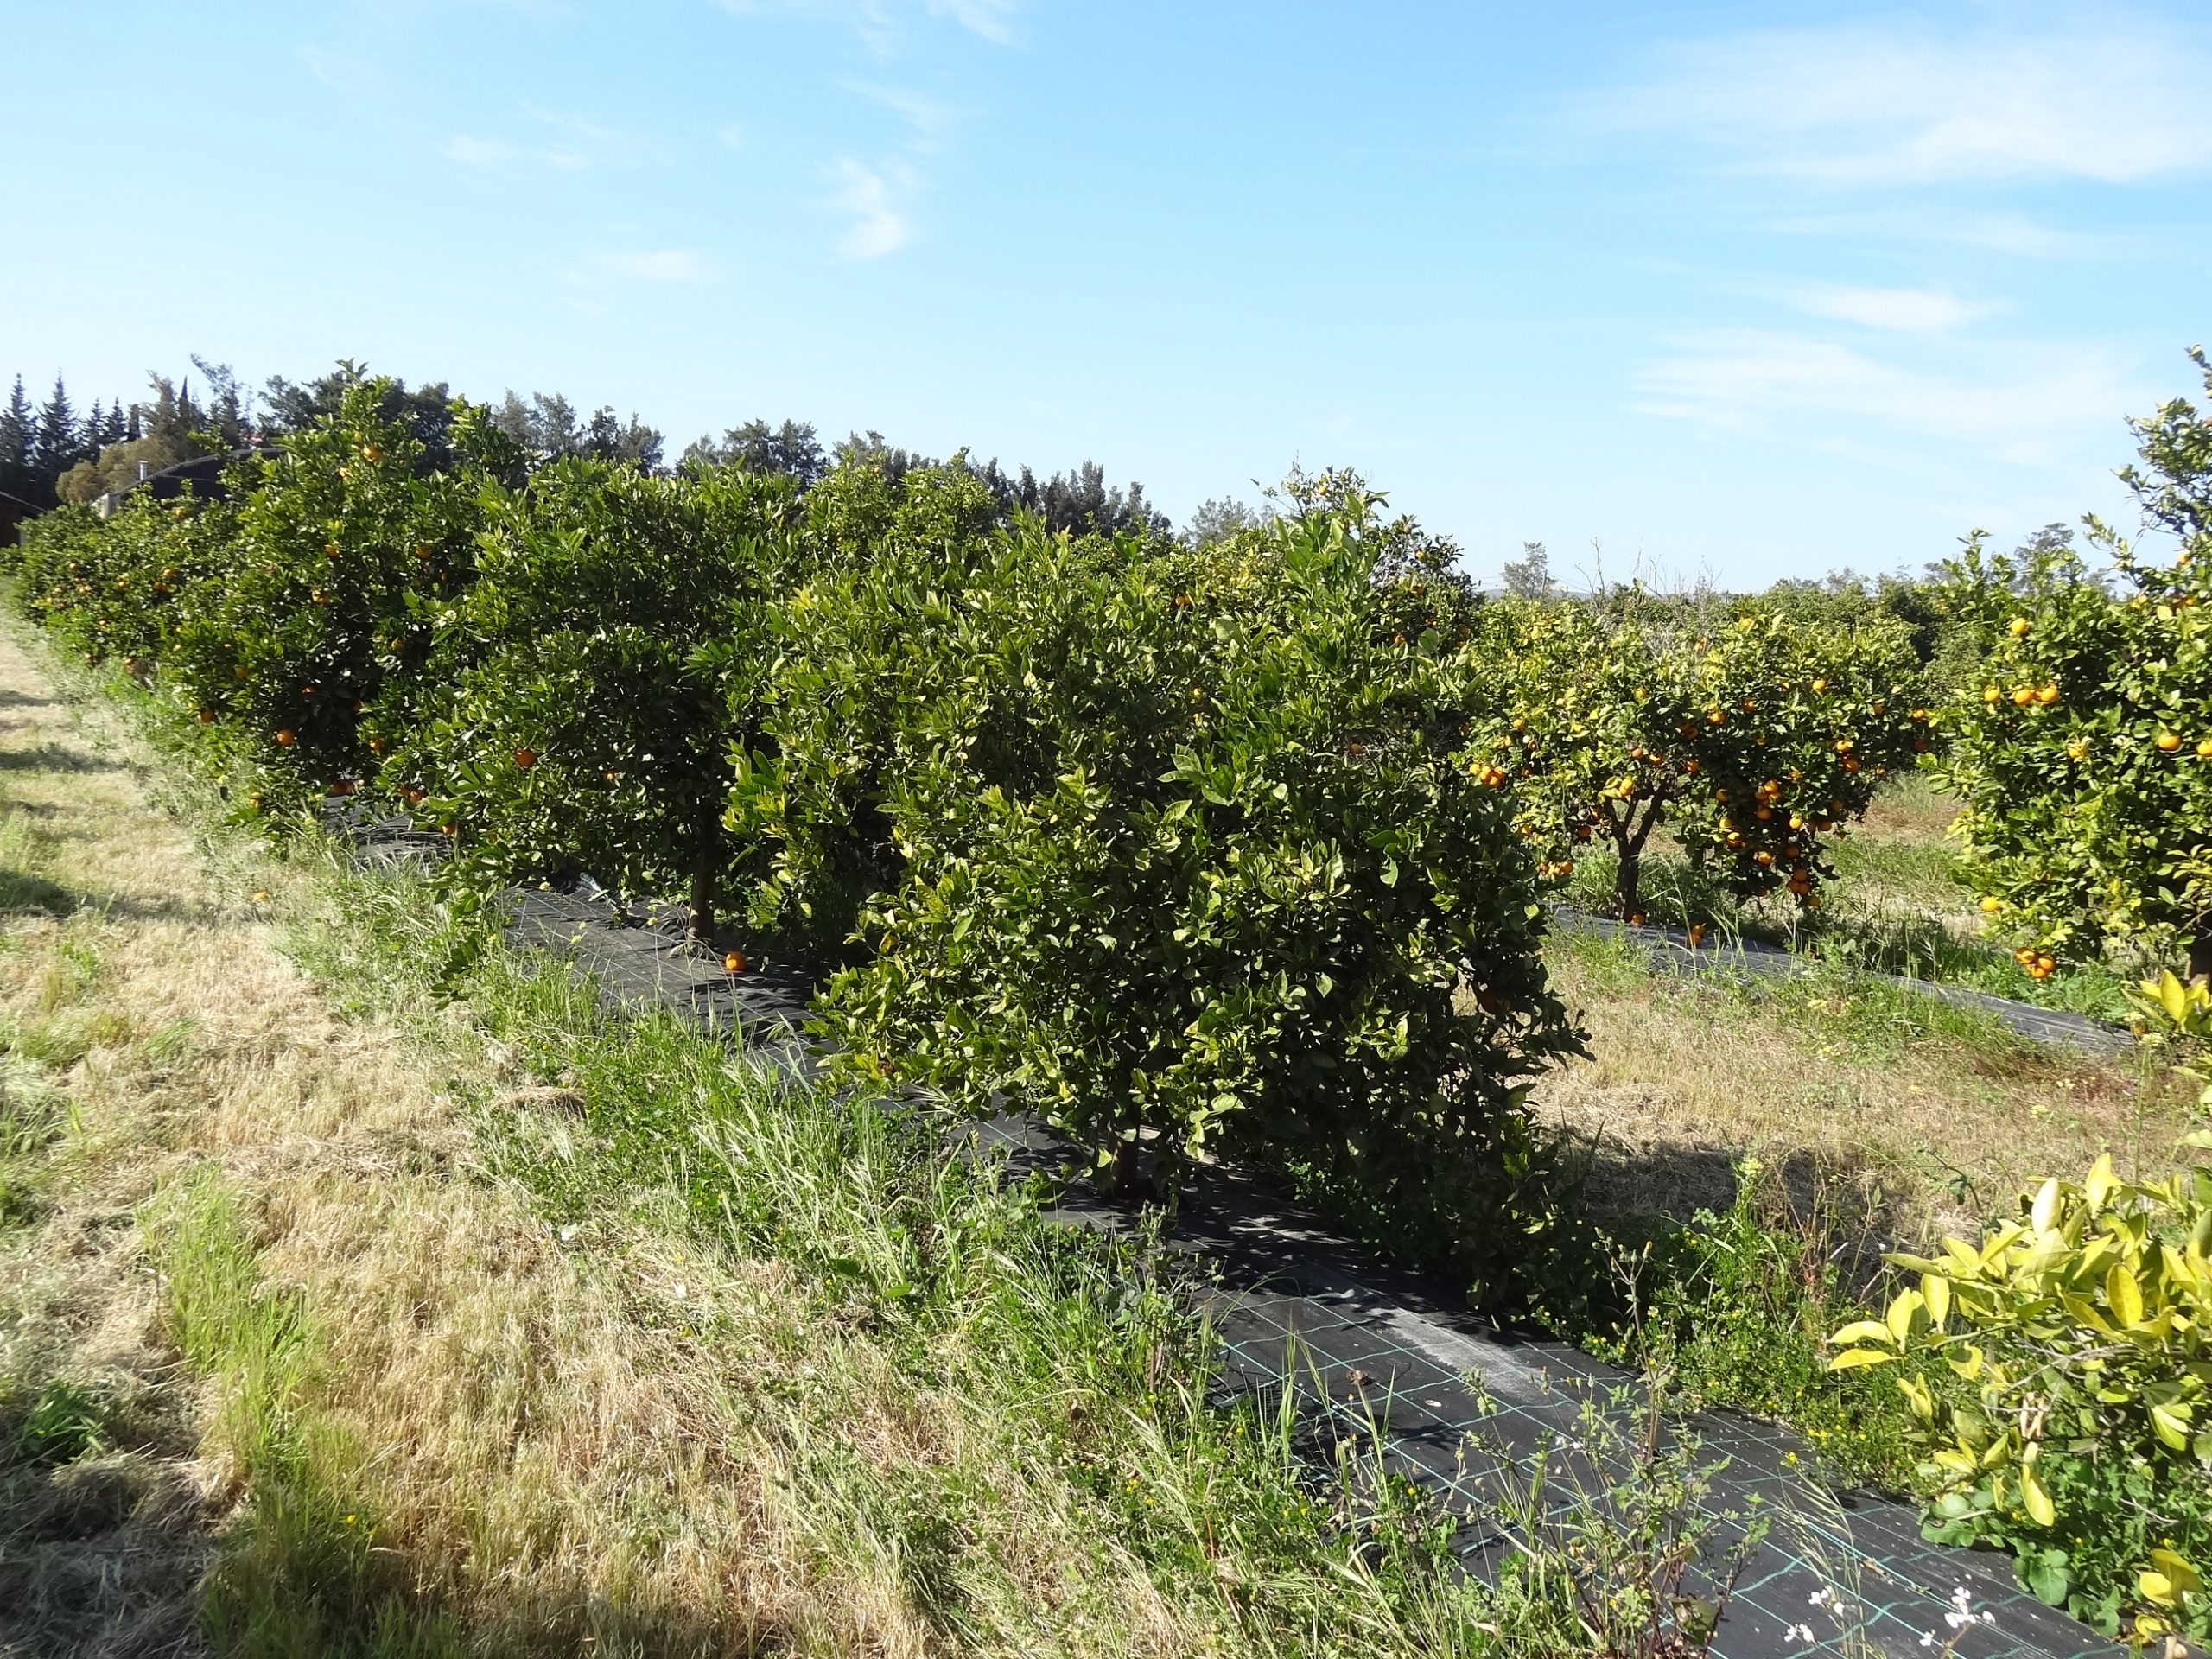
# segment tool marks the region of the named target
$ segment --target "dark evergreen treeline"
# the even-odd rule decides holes
[[[283,438],[331,414],[363,371],[352,362],[304,383],[274,376],[257,393],[242,384],[230,368],[193,357],[201,386],[151,373],[146,397],[95,403],[79,415],[60,373],[44,403],[33,401],[20,373],[0,417],[0,491],[41,511],[65,502],[85,503],[181,461]],[[626,464],[650,474],[670,470],[664,435],[632,414],[626,420],[605,405],[586,415],[561,393],[533,393],[526,399],[510,390],[493,410],[493,423],[535,461],[576,457]],[[1136,527],[1166,532],[1171,520],[1146,499],[1141,483],[1109,486],[1103,467],[1090,461],[1040,480],[1027,465],[1009,473],[995,460],[969,468],[988,486],[1004,514],[1027,509],[1055,531],[1110,534]],[[868,457],[894,478],[938,461],[889,444],[878,432],[854,433],[830,449],[810,423],[756,419],[689,444],[675,464],[737,462],[753,471],[783,474],[809,489],[838,461]],[[423,445],[426,466],[445,467],[454,394],[447,382],[385,381],[381,418],[405,425]]]

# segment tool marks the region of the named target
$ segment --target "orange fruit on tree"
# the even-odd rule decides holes
[[[291,747],[296,742],[296,734],[292,728],[279,728],[275,734],[275,740],[280,747]]]
[[[533,766],[537,758],[537,752],[526,747],[517,748],[513,753],[513,761],[518,768],[526,769]]]
[[[743,973],[748,965],[747,959],[742,952],[734,950],[724,954],[723,966],[726,972],[732,975]]]
[[[2161,730],[2155,741],[2156,746],[2161,752],[2171,753],[2178,749],[2182,743],[2178,734],[2169,730]]]

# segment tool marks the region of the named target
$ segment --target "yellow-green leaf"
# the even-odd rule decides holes
[[[1950,1284],[1944,1276],[1935,1274],[1923,1275],[1921,1287],[1932,1328],[1940,1332],[1945,1326],[1951,1303]]]
[[[2056,1515],[2055,1505],[2049,1494],[2030,1469],[2023,1467],[2021,1473],[2022,1495],[2024,1506],[2030,1516],[2037,1525],[2048,1528],[2056,1523]]]
[[[2138,1590],[2143,1599],[2155,1605],[2171,1608],[2176,1605],[2175,1586],[2165,1575],[2152,1569],[2138,1573]]]
[[[2185,1593],[2197,1593],[2202,1590],[2202,1580],[2196,1570],[2178,1553],[2166,1548],[2153,1548],[2149,1554],[2152,1567],[2169,1580],[2177,1591]]]
[[[2101,1211],[2108,1198],[2121,1185],[2113,1169],[2109,1152],[2100,1155],[2085,1180],[2084,1190],[2092,1213]]]
[[[2046,1179],[2037,1191],[2031,1205],[2030,1220],[2034,1230],[2040,1233],[2049,1230],[2055,1224],[2058,1211],[2061,1194],[2059,1182],[2054,1176]]]
[[[1839,1354],[1829,1363],[1828,1370],[1840,1371],[1893,1362],[1897,1356],[1873,1349],[1854,1348]]]
[[[2140,1285],[2134,1273],[2125,1262],[2115,1262],[2106,1274],[2105,1284],[2107,1303],[2123,1330],[2132,1329],[2142,1324],[2144,1306]]]
[[[2190,1012],[2190,1000],[2186,986],[2171,969],[2162,970],[2157,987],[2158,999],[2165,1012],[2177,1026],[2185,1024]]]
[[[1891,1343],[1893,1339],[1888,1325],[1880,1321],[1869,1319],[1853,1322],[1835,1332],[1829,1338],[1830,1344],[1840,1347],[1866,1342]]]
[[[1893,1339],[1901,1345],[1910,1335],[1913,1317],[1924,1305],[1924,1299],[1918,1290],[1909,1288],[1900,1293],[1892,1301],[1886,1313],[1885,1322]]]

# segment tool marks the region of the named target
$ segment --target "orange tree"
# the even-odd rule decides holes
[[[505,506],[481,541],[472,587],[439,615],[420,710],[372,709],[367,742],[385,757],[383,783],[427,821],[450,827],[456,839],[453,871],[467,887],[489,892],[523,875],[584,871],[623,893],[689,892],[692,932],[707,937],[736,850],[722,824],[730,747],[748,733],[766,663],[765,612],[798,561],[795,489],[788,480],[714,469],[659,478],[603,462],[569,459],[543,468]]]
[[[1904,625],[1877,612],[1840,626],[1808,626],[1761,602],[1745,601],[1715,613],[1633,591],[1605,602],[1502,601],[1485,608],[1459,670],[1505,688],[1491,723],[1471,746],[1467,763],[1487,784],[1514,793],[1520,833],[1537,849],[1540,875],[1562,880],[1588,844],[1605,845],[1618,861],[1614,908],[1626,918],[1642,916],[1642,870],[1651,837],[1663,823],[1693,861],[1714,870],[1744,899],[1781,891],[1815,906],[1820,882],[1833,874],[1822,849],[1841,824],[1862,814],[1882,777],[1929,749],[1929,710],[1916,702],[1916,664]]]
[[[1459,763],[1459,683],[1442,672],[1449,643],[1432,629],[1408,637],[1377,559],[1404,531],[1353,479],[1324,476],[1279,520],[1198,552],[1142,538],[1067,540],[1022,521],[995,538],[955,585],[921,567],[839,598],[898,607],[893,626],[817,630],[802,685],[837,684],[893,729],[864,810],[881,815],[900,865],[861,909],[857,931],[871,950],[830,987],[823,1017],[870,1077],[923,1085],[977,1111],[1006,1095],[1033,1103],[1096,1151],[1112,1179],[1134,1182],[1147,1141],[1164,1165],[1223,1143],[1352,1176],[1372,1201],[1471,1215],[1499,1199],[1517,1128],[1517,1091],[1536,1066],[1574,1040],[1535,953],[1543,918],[1503,798]],[[779,770],[850,773],[868,762],[830,725],[782,728]],[[1483,1278],[1519,1243],[1495,1236],[1461,1263]],[[898,654],[842,658],[854,636],[912,641]]]
[[[509,457],[481,410],[459,405],[452,435],[464,459],[445,472],[428,468],[419,440],[378,412],[386,382],[357,378],[346,386],[334,413],[286,437],[282,450],[244,462],[232,474],[232,543],[222,570],[182,593],[165,664],[202,718],[227,720],[266,786],[296,797],[359,778],[373,761],[360,729],[368,704],[404,702],[425,658],[436,618],[467,583],[493,478]]]
[[[2109,569],[2098,574],[2072,549],[2044,540],[2010,556],[1988,553],[1977,535],[1947,568],[1954,605],[1975,625],[1986,652],[1980,682],[1954,715],[1947,779],[1966,804],[1957,828],[1983,908],[2013,933],[2031,973],[2048,973],[2055,961],[2123,944],[2183,966],[2190,977],[2212,976],[2212,418],[2178,399],[2135,426],[2145,466],[2123,471],[2151,525],[2176,536],[2181,546],[2171,561],[2151,562],[2110,527],[2091,519],[2091,538],[2109,557]],[[2197,356],[2212,394],[2212,367]]]
[[[809,493],[801,530],[810,569],[772,610],[774,671],[760,693],[766,704],[753,741],[736,745],[726,821],[741,843],[758,850],[763,862],[747,899],[753,927],[798,939],[824,961],[853,957],[860,908],[872,893],[898,881],[906,866],[883,806],[894,777],[913,763],[915,745],[935,741],[925,725],[909,718],[902,686],[945,664],[932,660],[936,630],[968,592],[989,549],[1000,508],[986,480],[960,462],[893,473],[868,455],[842,461]],[[750,688],[740,724],[753,721]]]
[[[33,521],[27,530],[21,562],[20,605],[90,662],[118,657],[136,675],[147,676],[165,652],[180,594],[226,569],[232,516],[227,503],[185,498],[158,501],[143,491],[132,493],[105,522],[84,506],[63,506]]]

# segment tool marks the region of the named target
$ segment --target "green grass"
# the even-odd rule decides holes
[[[378,1546],[378,1522],[359,1477],[366,1462],[363,1449],[314,1403],[322,1346],[299,1294],[267,1284],[246,1217],[224,1180],[210,1173],[159,1194],[141,1218],[166,1287],[171,1332],[186,1364],[214,1383],[219,1396],[213,1433],[238,1465],[250,1495],[245,1513],[231,1525],[207,1599],[205,1619],[218,1651],[247,1659],[455,1659],[466,1650],[451,1623],[415,1592],[402,1560]]]

